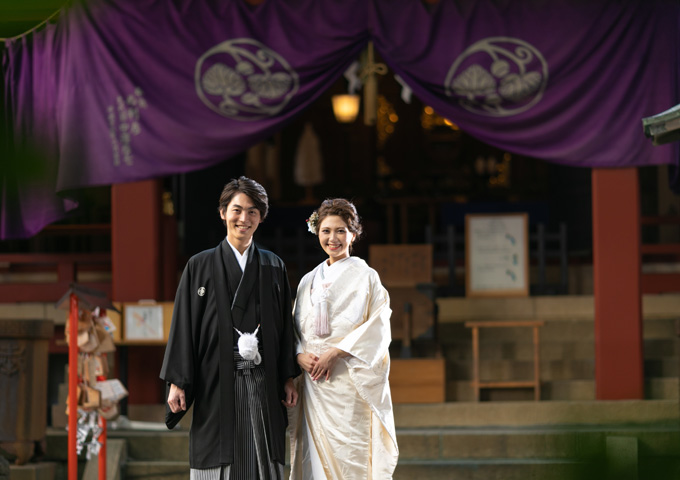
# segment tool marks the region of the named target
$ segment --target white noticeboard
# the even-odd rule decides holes
[[[466,247],[466,262],[465,266],[466,278],[466,296],[527,296],[529,292],[528,263],[528,216],[525,212],[515,214],[469,214],[465,216]]]
[[[163,307],[160,305],[125,305],[125,340],[131,341],[158,340],[162,341],[164,338],[164,330]]]

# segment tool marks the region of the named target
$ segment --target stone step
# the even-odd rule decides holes
[[[9,465],[9,476],[10,480],[55,480],[58,464],[55,462],[40,462],[36,463],[29,463],[22,465]]]
[[[137,479],[144,480],[186,480],[190,474],[190,466],[188,461],[147,461],[131,460],[124,466],[125,474],[123,478],[127,480]],[[289,465],[284,466],[284,478],[288,479],[290,472]]]
[[[658,455],[667,455],[664,440],[678,439],[678,432],[664,429],[611,429],[607,430],[566,428],[539,429],[533,428],[476,428],[456,427],[439,429],[401,429],[397,431],[401,459],[412,460],[439,460],[506,457],[511,458],[583,458],[602,453],[605,436],[610,435],[625,435],[648,439],[648,453]],[[168,434],[155,432],[129,432],[125,434],[129,461],[143,462],[156,461],[171,461],[188,462],[189,442],[188,432]]]
[[[643,424],[680,421],[680,413],[676,399],[648,399],[646,400],[605,400],[518,402],[450,402],[430,404],[394,404],[395,425],[399,428],[415,428],[473,426],[535,426],[558,425],[604,425],[622,423],[636,423]],[[145,414],[160,418],[165,405],[146,405]],[[66,435],[66,431],[62,429],[48,428],[50,435]],[[142,421],[146,418],[129,416],[131,421]],[[115,435],[116,430],[109,429],[109,435]],[[177,431],[161,430],[169,435]],[[677,386],[677,379],[670,379],[670,383],[675,380]]]
[[[159,459],[188,460],[189,438],[189,429],[181,430],[108,430],[107,437],[108,442],[125,440],[125,450],[121,457],[141,460],[146,459]],[[45,441],[47,458],[56,461],[64,461],[68,459],[68,433],[63,429],[48,427]],[[84,463],[86,459],[85,453],[81,453],[79,460]]]
[[[550,458],[555,459],[588,459],[589,453],[600,450],[598,435],[579,432],[562,432],[555,430],[501,429],[449,428],[447,429],[423,429],[403,430],[398,432],[398,441],[400,452],[400,461],[443,461],[503,458],[524,459]]]
[[[488,458],[480,459],[437,460],[433,461],[400,459],[393,476],[395,480],[519,480],[531,479],[552,480],[599,480],[605,477],[606,468],[602,459],[592,459],[588,461],[573,461],[565,459],[525,459]],[[120,478],[146,480],[177,480],[189,478],[189,462],[175,461],[129,461],[121,469],[124,474]],[[680,471],[680,459],[676,457],[655,457],[650,459],[641,458],[638,465],[638,478],[653,479],[676,479]],[[284,470],[284,478],[288,478],[290,468],[286,466]],[[65,473],[54,480],[66,480]]]
[[[676,399],[648,399],[646,400],[605,400],[518,402],[451,402],[428,404],[394,404],[394,415],[397,428],[415,428],[473,426],[535,426],[558,425],[600,425],[637,423],[641,424],[680,421],[680,413]],[[164,411],[165,405],[146,405],[145,414],[159,417],[160,413]],[[67,436],[64,429],[48,428],[48,440],[53,436]],[[162,423],[157,422],[163,432],[170,435],[178,431],[188,430],[189,422],[179,430],[166,431]],[[109,428],[109,436],[115,436],[117,431]],[[143,421],[145,418],[131,417],[131,421]],[[677,385],[677,379],[668,379],[669,383]]]
[[[188,460],[184,461],[172,461],[168,460],[162,461],[150,461],[128,460],[124,467],[125,472],[124,477],[127,480],[139,479],[150,480],[185,480],[189,478],[190,470]]]
[[[549,385],[557,385],[582,384],[579,388],[587,392],[592,391],[592,398],[566,400],[503,402],[450,401],[432,404],[395,404],[393,409],[397,428],[463,426],[498,426],[513,425],[536,426],[562,424],[582,424],[651,423],[667,421],[680,421],[680,411],[677,400],[679,382],[677,378],[655,379],[649,383],[666,384],[664,388],[676,394],[669,398],[650,398],[643,400],[618,400],[606,401],[594,399],[594,380],[568,382],[543,382],[542,389]],[[141,416],[130,407],[129,420],[142,422],[151,418],[160,419],[164,418],[165,407],[162,403],[155,405],[146,405]],[[189,430],[191,413],[188,412],[180,428],[172,431]],[[155,423],[165,432],[169,433],[160,420]],[[470,388],[470,381],[455,382]],[[66,433],[63,429],[49,429],[52,431]],[[115,430],[109,429],[109,435],[115,435]]]
[[[605,454],[606,437],[633,437],[639,439],[644,456],[659,456],[680,455],[680,426],[677,421],[656,419],[652,424],[586,424],[587,418],[579,418],[575,423],[555,424],[547,426],[535,426],[522,423],[502,426],[454,425],[428,427],[414,426],[408,427],[398,426],[397,433],[401,459],[425,461],[482,458],[509,458],[520,459],[543,458],[584,459]],[[189,442],[189,432],[185,431],[116,431],[109,434],[110,445],[125,440],[128,461],[135,462],[165,461],[188,462]],[[64,452],[67,436],[61,432],[48,435],[48,456],[54,460],[66,460],[66,456],[57,457],[51,448],[59,442],[58,451]],[[429,421],[421,412],[421,424]],[[525,408],[532,404],[525,402]]]
[[[487,402],[452,402],[433,404],[394,404],[395,421],[397,428],[421,428],[438,427],[517,426],[579,425],[608,425],[622,423],[648,424],[670,422],[679,422],[680,416],[677,400],[625,400],[599,401]]]
[[[462,460],[425,462],[419,461],[399,461],[393,476],[394,480],[525,480],[529,479],[556,480],[590,479],[601,478],[604,476],[588,476],[598,468],[588,463],[549,459],[539,460],[487,459],[483,460]],[[601,472],[601,467],[596,471]]]
[[[573,461],[565,459],[527,459],[487,458],[439,461],[405,460],[400,459],[394,473],[394,480],[523,480],[527,479],[556,480],[591,480],[605,478],[606,466],[601,459],[592,459],[588,461]],[[129,461],[124,467],[126,479],[163,480],[178,480],[188,478],[190,468],[188,462],[170,461]],[[652,461],[641,461],[638,467],[640,478],[677,478],[668,475],[678,471],[679,462],[677,458],[657,458]],[[284,479],[289,476],[289,467],[284,468]],[[654,471],[654,476],[648,475]]]
[[[680,425],[677,401],[646,401],[540,402],[465,402],[419,405],[395,405],[395,419],[401,458],[394,478],[460,479],[547,479],[588,478],[585,474],[593,470],[593,465],[605,458],[609,437],[636,438],[641,466],[650,471],[658,464],[673,469],[680,465]],[[109,441],[126,440],[127,457],[121,478],[160,480],[186,479],[188,475],[188,429],[166,431],[109,430]],[[66,464],[67,433],[61,429],[47,429],[47,460],[58,461],[60,467]],[[65,468],[57,468],[56,480],[65,479]],[[640,476],[639,478],[662,478],[666,477]]]
[[[517,428],[495,429],[461,428],[457,427],[441,429],[399,429],[397,434],[400,451],[400,458],[410,460],[439,460],[504,457],[513,458],[575,458],[586,457],[589,451],[601,450],[602,433],[594,431],[579,431],[559,429],[535,429]],[[189,443],[188,432],[177,433],[139,432],[125,432],[124,437],[127,443],[128,462],[173,461],[188,463]],[[625,431],[634,437],[636,432]]]
[[[566,460],[545,459],[529,460],[501,459],[485,459],[479,460],[427,461],[400,460],[395,470],[393,479],[398,480],[522,480],[530,478],[545,480],[572,480],[576,478],[583,480],[592,480],[604,478],[604,467],[602,463],[594,462],[578,462]],[[126,479],[153,480],[177,480],[189,478],[189,462],[165,461],[130,461],[121,468]],[[657,458],[648,462],[642,461],[639,468],[640,478],[677,478],[679,461],[674,458]],[[290,468],[286,467],[284,471],[284,478],[288,477]],[[62,475],[54,480],[66,480],[66,476]]]
[[[559,459],[582,460],[605,457],[608,438],[628,437],[637,439],[641,447],[641,455],[648,457],[680,457],[680,425],[657,424],[644,426],[582,426],[542,428],[463,428],[425,429],[406,429],[397,431],[401,460],[440,460],[444,461],[453,460],[495,458],[530,459]]]
[[[120,431],[115,434],[126,437],[128,444],[128,454],[129,458],[140,461],[145,460],[154,460],[165,459],[185,462],[189,462],[189,434],[187,429],[183,431],[151,432],[137,431]]]

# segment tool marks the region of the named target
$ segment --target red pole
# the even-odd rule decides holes
[[[68,480],[77,480],[78,458],[76,450],[77,418],[77,409],[78,405],[77,392],[78,375],[77,373],[78,351],[77,341],[78,317],[78,300],[75,294],[71,292],[70,299],[70,310],[69,314],[70,326],[68,333],[69,337],[69,405],[68,412],[69,416],[68,427]]]
[[[106,455],[107,425],[107,420],[100,415],[99,418],[100,425],[102,429],[99,437],[99,441],[101,445],[98,456],[98,469],[99,473],[98,478],[100,480],[106,480],[106,474],[107,470],[106,468],[107,462]]]
[[[637,168],[593,168],[592,174],[593,262],[595,357],[595,390],[597,400],[615,400],[644,399],[645,395],[641,281],[640,224],[640,190]]]

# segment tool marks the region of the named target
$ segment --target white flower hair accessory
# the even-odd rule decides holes
[[[318,212],[314,211],[311,215],[306,221],[308,229],[308,231],[312,233],[313,234],[317,235],[317,229],[319,218]]]

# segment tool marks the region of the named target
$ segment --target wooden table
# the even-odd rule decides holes
[[[539,328],[544,325],[544,321],[470,321],[465,323],[465,326],[472,329],[473,354],[473,375],[472,384],[474,391],[476,401],[480,401],[480,390],[483,388],[534,388],[534,398],[536,401],[540,400],[540,362],[539,339]],[[480,360],[479,339],[479,330],[482,328],[517,328],[519,327],[532,328],[533,332],[533,348],[534,376],[533,380],[521,381],[481,381],[479,364]]]

